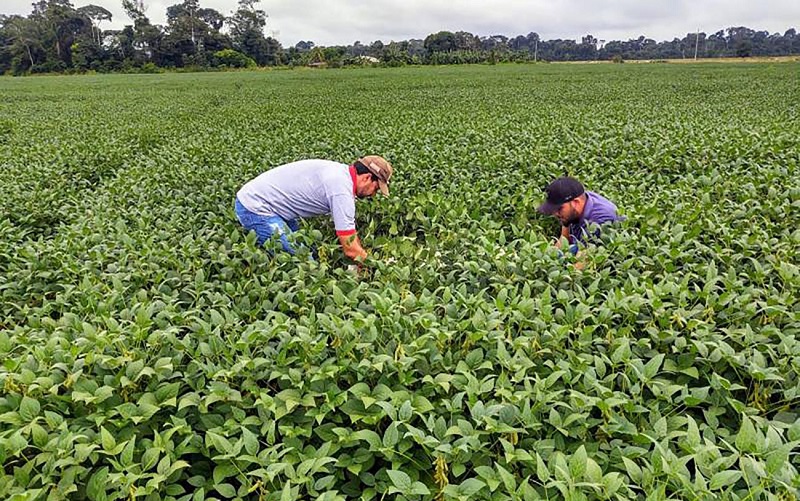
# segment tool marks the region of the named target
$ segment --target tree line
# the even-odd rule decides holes
[[[579,41],[568,39],[542,40],[536,32],[509,38],[503,35],[479,36],[463,31],[440,31],[425,38],[386,43],[377,41],[367,44],[358,41],[346,46],[317,46],[313,41],[303,41],[285,49],[279,41],[264,34],[268,15],[258,7],[259,0],[239,0],[238,8],[227,16],[213,9],[200,7],[199,0],[184,0],[167,8],[165,25],[153,24],[146,14],[144,0],[122,0],[122,6],[132,23],[119,30],[103,29],[101,24],[112,20],[112,13],[96,4],[76,7],[68,0],[38,0],[28,16],[0,15],[0,73],[19,75],[34,73],[75,72],[159,71],[164,68],[187,68],[193,70],[235,67],[311,65],[337,67],[349,65],[378,64],[386,65],[487,63],[539,61],[569,61],[658,59],[725,57],[779,56],[800,54],[800,36],[793,27],[781,34],[741,27],[732,27],[709,34],[699,32],[661,42],[643,36],[625,41],[605,41],[588,34]]]

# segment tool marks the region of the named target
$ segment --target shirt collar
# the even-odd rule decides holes
[[[355,196],[357,193],[357,177],[356,170],[355,166],[351,165],[349,167],[349,171],[353,184],[353,195]]]

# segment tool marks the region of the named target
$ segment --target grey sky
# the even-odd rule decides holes
[[[312,40],[318,45],[350,44],[357,40],[367,44],[375,40],[389,41],[423,37],[441,30],[464,30],[480,36],[499,34],[511,36],[536,32],[544,39],[562,38],[579,40],[582,35],[591,34],[602,40],[625,40],[643,35],[661,41],[683,36],[698,29],[710,33],[732,26],[746,26],[750,28],[782,33],[791,26],[800,30],[800,0],[516,0],[452,0],[433,2],[429,0],[273,0],[260,3],[269,16],[266,33],[275,37],[285,46],[292,46],[300,40]],[[103,28],[118,28],[131,23],[121,8],[121,0],[72,0],[74,6],[80,6],[92,3],[106,8],[113,13],[112,23],[104,23]],[[145,0],[148,17],[156,24],[164,24],[166,7],[183,0]],[[1,0],[0,13],[28,15],[31,10],[31,0]],[[201,6],[213,8],[229,16],[237,5],[237,0],[200,0]]]

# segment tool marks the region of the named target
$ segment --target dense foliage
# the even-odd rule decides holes
[[[736,25],[710,34],[698,32],[659,42],[643,35],[631,40],[600,40],[589,33],[578,42],[572,39],[542,40],[537,32],[511,37],[499,34],[479,36],[464,31],[432,33],[424,39],[384,42],[377,40],[367,44],[356,40],[352,45],[323,47],[305,40],[285,49],[277,39],[265,36],[267,13],[257,7],[261,0],[239,0],[237,9],[228,16],[214,9],[200,6],[200,0],[185,0],[166,7],[166,25],[153,24],[147,15],[144,0],[121,0],[130,24],[120,30],[104,29],[102,25],[112,19],[111,11],[96,5],[74,6],[71,0],[37,0],[29,16],[0,14],[0,73],[22,74],[65,72],[152,72],[164,68],[198,70],[226,67],[243,67],[247,57],[260,66],[279,66],[326,65],[331,67],[371,64],[372,58],[386,66],[544,61],[572,61],[640,59],[672,59],[800,55],[800,36],[793,27],[780,34]],[[221,50],[235,58],[235,63],[216,57]]]
[[[800,138],[798,64],[779,65],[489,66],[350,71],[59,77],[0,81],[0,469],[0,499],[25,499],[494,499],[695,499],[796,500],[800,445],[800,269]],[[381,153],[397,166],[391,198],[358,202],[359,233],[375,259],[371,273],[359,279],[346,272],[329,220],[305,221],[297,238],[320,245],[319,261],[258,249],[233,218],[233,196],[238,187],[261,171],[296,158],[319,157],[349,161],[364,153]],[[628,221],[603,233],[604,245],[588,248],[587,267],[579,272],[548,243],[558,228],[534,211],[546,182],[566,171],[616,202]]]
[[[112,20],[112,14],[104,8],[92,4],[76,8],[70,0],[40,0],[33,4],[33,11],[28,17],[0,15],[0,73],[19,75],[32,73],[141,71],[162,68],[206,69],[229,66],[231,53],[238,63],[246,62],[247,58],[262,66],[274,65],[281,47],[278,41],[264,35],[267,14],[256,7],[260,0],[239,0],[238,7],[229,17],[213,9],[201,7],[198,0],[184,0],[166,8],[167,23],[163,26],[150,23],[143,0],[122,0],[123,8],[132,23],[121,30],[104,30],[101,24]],[[216,56],[223,50],[228,57],[221,60]]]

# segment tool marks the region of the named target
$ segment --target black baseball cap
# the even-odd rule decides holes
[[[562,177],[555,180],[546,187],[547,199],[538,207],[538,211],[545,214],[551,215],[559,209],[561,205],[574,199],[585,193],[585,189],[581,183],[575,179],[570,177]]]

